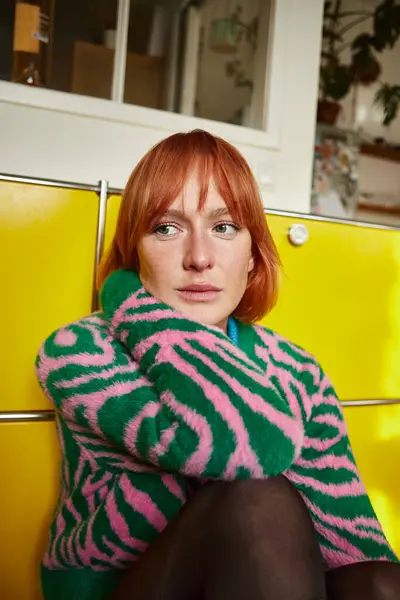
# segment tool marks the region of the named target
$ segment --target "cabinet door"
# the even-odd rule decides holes
[[[56,505],[59,476],[59,452],[55,426],[52,422],[35,423],[0,423],[0,477],[2,484],[0,498],[0,539],[2,548],[0,566],[0,599],[5,600],[41,600],[39,573],[39,565],[45,550],[50,521]]]
[[[37,383],[34,371],[35,357],[41,343],[53,330],[71,321],[90,313],[91,308],[94,272],[98,207],[98,195],[94,192],[60,189],[34,185],[0,182],[0,280],[2,284],[2,292],[0,296],[0,312],[2,339],[0,361],[4,374],[1,379],[0,390],[0,411],[36,410],[50,408]]]
[[[353,449],[360,472],[380,521],[386,534],[396,553],[400,557],[400,480],[396,475],[400,453],[400,405],[381,405],[379,406],[366,406],[348,407],[344,409],[345,416]]]
[[[341,400],[385,398],[400,398],[400,231],[379,229],[295,218],[269,215],[268,220],[282,259],[283,266],[281,290],[277,307],[264,319],[263,323],[304,347],[316,356],[333,381]],[[289,244],[287,233],[290,227],[297,223],[303,224],[309,232],[309,239],[301,248]]]

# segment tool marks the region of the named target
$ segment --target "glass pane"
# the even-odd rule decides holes
[[[110,30],[115,32],[118,3],[114,0],[26,0],[22,1],[2,0],[0,8],[0,48],[0,77],[7,80],[69,92],[110,99],[113,70],[114,53],[112,36]]]
[[[398,3],[386,2],[379,0],[325,0],[320,59],[319,90],[314,158],[314,170],[311,207],[313,212],[327,217],[336,217],[400,227],[400,100],[398,92],[400,44]]]
[[[266,0],[244,0],[240,3],[235,0],[205,0],[201,2],[155,1],[131,0],[125,86],[125,102],[187,114],[213,120],[259,128],[264,128],[266,82],[268,73],[267,53],[270,18],[270,2]]]
[[[241,3],[222,0],[211,0],[204,3],[201,12],[201,37],[196,96],[196,114],[204,118],[242,125],[257,127],[262,127],[263,123],[255,122],[252,116],[252,106],[255,94],[260,93],[258,87],[265,88],[266,68],[266,46],[259,38],[268,36],[268,30],[261,29],[262,12],[268,10],[268,3],[260,0],[246,0]],[[261,60],[264,64],[264,73],[257,72],[257,63]],[[255,81],[258,76],[262,81]]]
[[[106,0],[55,0],[53,48],[52,55],[51,75],[49,86],[54,89],[103,98],[110,99],[113,71],[114,53],[112,36],[109,31],[115,31],[117,12],[117,1]]]
[[[13,36],[14,24],[15,4],[15,0],[1,0],[0,5],[0,79],[10,81],[12,76],[13,50]]]

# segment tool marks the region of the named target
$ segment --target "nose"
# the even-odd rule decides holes
[[[214,258],[212,246],[212,242],[208,237],[206,232],[192,232],[190,236],[188,237],[183,264],[185,270],[191,270],[201,272],[210,269],[214,266]]]

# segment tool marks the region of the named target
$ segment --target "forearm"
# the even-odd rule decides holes
[[[104,321],[98,317],[91,317],[68,326],[51,335],[42,346],[37,359],[37,374],[43,389],[67,422],[73,424],[74,433],[97,460],[110,462],[112,467],[124,463],[123,454],[136,459],[129,467],[140,471],[151,467],[200,478],[229,479],[257,477],[264,477],[285,465],[288,459],[282,450],[269,457],[268,439],[273,448],[283,448],[279,438],[265,435],[265,419],[263,415],[241,415],[240,409],[245,413],[245,404],[234,395],[238,406],[232,403],[228,394],[229,387],[223,381],[224,389],[219,389],[202,374],[205,393],[198,394],[199,381],[182,372],[173,386],[169,385],[170,374],[175,379],[174,365],[167,363],[163,366],[161,375],[153,372],[161,393],[157,392],[152,382],[142,374],[137,365],[119,342],[111,337]],[[104,446],[99,445],[98,438],[104,439]]]

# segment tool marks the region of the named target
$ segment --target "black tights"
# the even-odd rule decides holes
[[[201,488],[133,568],[125,573],[120,586],[110,600],[354,600],[400,600],[400,566],[392,563],[361,563],[337,569],[325,575],[316,535],[306,507],[297,491],[282,475],[267,481],[241,481],[230,483],[219,482],[208,484]]]

